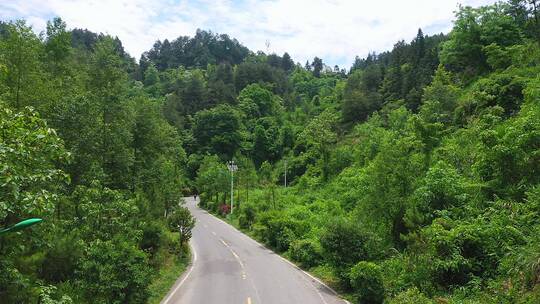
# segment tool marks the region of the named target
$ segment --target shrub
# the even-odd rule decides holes
[[[259,237],[267,244],[278,251],[282,252],[288,250],[291,242],[303,234],[307,230],[305,222],[295,220],[281,212],[275,211],[268,212],[265,212],[260,215],[257,226],[255,230],[257,236]]]
[[[290,245],[289,251],[292,259],[300,263],[301,266],[305,268],[310,268],[318,265],[321,261],[322,257],[320,245],[316,241],[308,239],[304,239],[293,241]]]
[[[408,227],[413,229],[430,223],[436,210],[448,209],[456,206],[460,206],[466,201],[468,197],[465,191],[464,181],[460,176],[455,168],[442,161],[439,161],[429,169],[422,181],[422,186],[416,189],[410,199],[408,208],[405,214],[405,221]]]
[[[291,228],[286,225],[289,224],[285,221],[281,221],[279,220],[273,223],[277,225],[275,225],[275,229],[277,232],[277,234],[275,234],[275,244],[273,245],[276,249],[278,251],[283,252],[288,250],[291,242],[296,238],[296,236]]]
[[[355,223],[349,220],[344,219],[331,221],[328,225],[325,231],[322,233],[320,241],[324,257],[333,268],[342,285],[341,287],[345,289],[350,289],[349,272],[350,268],[358,262],[364,260],[369,260],[375,253],[377,249],[371,248],[371,242],[373,238]]]
[[[489,197],[495,197],[519,201],[523,199],[528,188],[540,183],[540,163],[538,153],[540,146],[540,105],[537,101],[522,105],[519,114],[501,124],[494,129],[485,132],[487,138],[483,140],[484,144],[482,148],[484,155],[476,165],[475,169],[487,186],[486,190]]]
[[[414,287],[400,293],[389,301],[388,304],[430,304],[434,303],[433,301],[428,298],[423,294],[415,287]]]
[[[511,226],[505,214],[484,214],[469,222],[438,218],[432,224],[422,231],[423,238],[429,242],[431,261],[427,266],[430,270],[433,280],[442,287],[446,288],[465,284],[475,277],[490,278],[497,274],[497,269],[502,258],[514,247],[523,243],[523,234]]]
[[[243,208],[241,210],[241,214],[238,219],[239,221],[240,228],[245,229],[250,229],[253,224],[255,220],[255,216],[256,212],[254,207],[253,206],[248,204]]]
[[[57,291],[57,288],[54,286],[42,286],[40,291],[39,298],[39,303],[42,304],[71,304],[74,302],[73,301],[69,296],[65,295],[60,296]]]
[[[142,227],[143,231],[141,240],[139,243],[139,247],[143,250],[152,254],[154,254],[161,245],[162,236],[164,232],[163,226],[159,223],[155,221],[151,221]]]
[[[179,207],[169,216],[168,221],[169,226],[172,231],[179,232],[180,240],[180,247],[187,243],[190,239],[192,235],[192,230],[195,225],[195,220],[189,211],[186,207]]]
[[[176,232],[169,231],[165,231],[165,233],[163,237],[164,249],[166,249],[168,254],[177,255],[181,255],[186,252],[187,248],[188,247],[183,247],[180,243],[180,239],[181,238],[177,237]],[[158,257],[161,258],[163,257]]]
[[[332,265],[338,268],[343,267],[350,267],[359,261],[368,259],[368,252],[366,249],[366,244],[369,239],[368,235],[361,230],[358,226],[348,220],[335,220],[330,222],[326,229],[321,236],[321,242],[322,248],[327,259]]]
[[[351,285],[355,293],[359,303],[366,304],[378,304],[383,303],[384,297],[384,292],[385,292],[382,279],[381,268],[377,265],[371,262],[361,261],[352,268],[349,275]]]
[[[83,253],[82,242],[76,237],[67,236],[65,237],[58,237],[51,242],[51,246],[45,253],[40,269],[40,277],[44,279],[48,282],[56,283],[65,281],[72,277],[77,266],[77,262],[81,257]]]
[[[240,228],[243,229],[250,229],[251,227],[251,225],[249,223],[245,214],[240,214],[238,217],[238,223]]]
[[[231,210],[230,205],[226,204],[222,204],[220,205],[219,206],[219,213],[223,216],[225,216],[229,214]]]
[[[84,257],[80,259],[77,274],[79,288],[84,290],[85,298],[92,299],[92,303],[146,303],[148,295],[147,285],[149,285],[151,276],[151,270],[148,266],[147,258],[146,254],[135,246],[128,242],[119,238],[105,241],[97,240],[89,243]]]
[[[396,254],[392,257],[384,260],[379,263],[383,276],[383,281],[386,293],[389,295],[396,295],[403,291],[413,287],[417,287],[425,293],[433,292],[435,291],[428,265],[432,260],[431,256],[427,255],[417,254],[411,252],[406,254],[400,253]]]

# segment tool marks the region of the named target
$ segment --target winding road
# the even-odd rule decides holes
[[[196,201],[192,198],[185,198],[186,205],[197,220],[191,241],[193,259],[191,265],[178,280],[161,303],[166,304],[287,304],[291,303],[306,304],[343,304],[348,303],[341,299],[329,288],[316,279],[231,226],[198,207]]]

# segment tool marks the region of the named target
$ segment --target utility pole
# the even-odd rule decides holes
[[[234,195],[234,190],[233,192],[234,184],[234,172],[238,170],[238,168],[233,159],[227,163],[227,166],[231,174],[231,214],[233,213],[234,203],[233,205]]]

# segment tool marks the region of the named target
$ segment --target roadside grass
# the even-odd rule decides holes
[[[190,253],[182,255],[182,257],[173,255],[169,255],[163,264],[158,274],[150,285],[149,290],[150,296],[147,302],[149,304],[159,304],[163,299],[172,287],[176,281],[186,269],[190,261]]]
[[[307,271],[314,276],[318,278],[326,284],[337,292],[338,292],[340,296],[344,299],[348,300],[350,303],[354,303],[354,295],[351,293],[344,290],[339,284],[339,280],[332,269],[329,265],[320,265],[305,271]]]

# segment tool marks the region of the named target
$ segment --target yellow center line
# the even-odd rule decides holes
[[[251,304],[252,302],[251,303],[251,299],[249,296],[247,299],[247,304]]]

